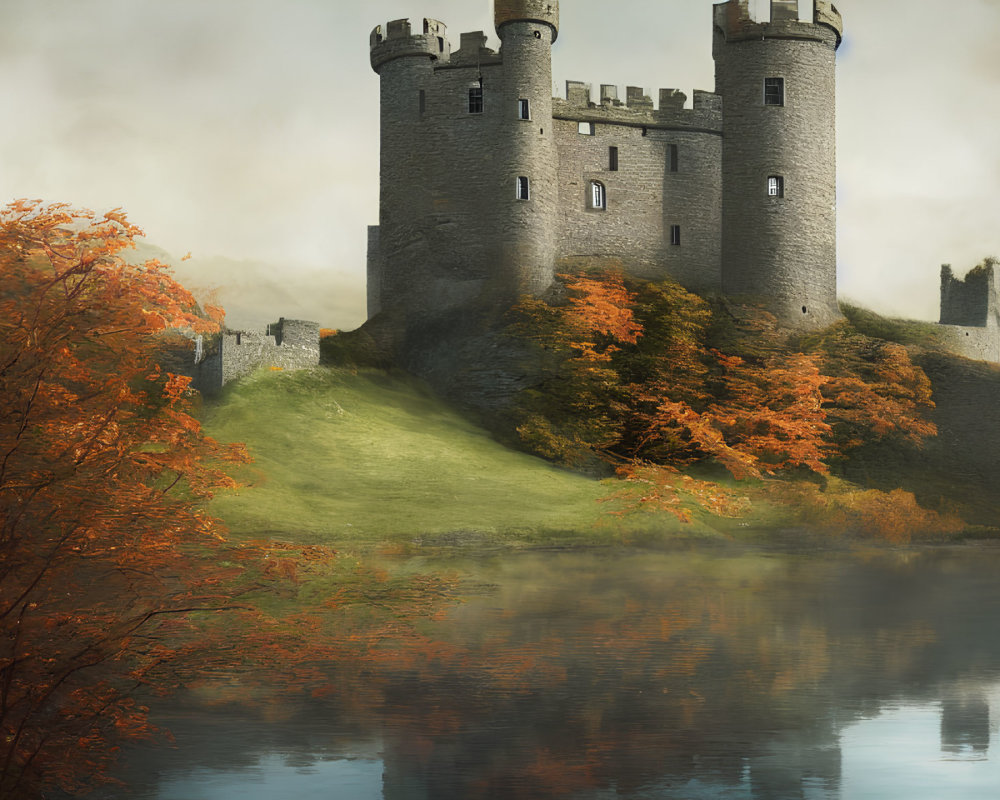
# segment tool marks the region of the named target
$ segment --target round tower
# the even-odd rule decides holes
[[[496,167],[500,272],[497,276],[500,291],[514,295],[543,293],[553,281],[558,215],[557,157],[552,114],[552,86],[551,47],[558,34],[558,0],[495,0],[495,26],[502,45],[500,52],[503,65],[501,85],[491,87],[488,77],[483,85],[484,101],[501,103],[502,112],[497,131]]]
[[[370,232],[369,259],[369,315],[404,303],[419,307],[425,291],[426,276],[414,264],[424,265],[430,258],[412,253],[414,241],[418,241],[433,204],[430,194],[430,167],[426,159],[414,156],[426,150],[430,133],[419,124],[424,114],[424,105],[433,80],[435,66],[450,60],[450,45],[446,37],[446,26],[435,19],[422,19],[415,30],[409,19],[402,19],[374,28],[370,40],[371,66],[380,75],[380,210],[378,231]]]
[[[772,0],[770,22],[754,22],[750,17],[747,0],[730,0],[715,6],[713,52],[716,68],[716,92],[723,97],[722,214],[722,290],[728,297],[755,299],[777,315],[782,324],[796,328],[821,328],[839,319],[836,285],[835,61],[842,34],[841,16],[830,2],[815,0],[813,21],[798,20],[797,0]]]

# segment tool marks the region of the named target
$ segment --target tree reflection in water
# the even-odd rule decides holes
[[[178,749],[132,754],[130,775],[174,775],[199,767],[216,769],[251,768],[265,755],[277,753],[301,767],[349,756],[383,760],[383,796],[389,800],[503,798],[836,798],[842,783],[841,732],[888,705],[941,703],[940,747],[943,758],[988,758],[991,739],[990,708],[982,688],[997,679],[1000,645],[992,624],[1000,611],[999,554],[990,550],[938,549],[853,555],[601,552],[508,555],[421,566],[462,570],[469,586],[482,586],[464,602],[397,634],[384,632],[350,663],[329,664],[329,685],[294,704],[285,694],[278,703],[202,708],[191,698],[162,716],[178,737]],[[324,796],[349,798],[332,785]]]

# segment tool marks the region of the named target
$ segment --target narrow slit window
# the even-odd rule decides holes
[[[767,193],[769,197],[773,197],[780,198],[784,197],[784,181],[782,176],[770,176],[767,180]]]
[[[670,242],[672,246],[679,246],[681,243],[681,229],[679,225],[671,225],[670,230]]]
[[[516,189],[516,200],[525,200],[525,201],[530,199],[530,186],[528,177],[524,176],[520,176],[517,178]]]
[[[443,37],[437,37],[438,46],[439,48],[439,52],[443,53],[444,51],[444,46],[445,42]]]
[[[469,89],[468,101],[469,105],[469,113],[483,113],[484,105],[483,90],[481,86],[474,86]]]
[[[609,149],[609,171],[619,171],[619,149],[615,146],[611,146]]]
[[[518,100],[518,119],[523,120],[530,120],[530,107],[529,100],[523,98]]]
[[[598,181],[592,181],[590,185],[591,193],[590,202],[591,200],[591,208],[597,210],[605,210],[607,206],[606,186]]]
[[[588,122],[580,122],[578,126],[578,130],[579,134],[584,135],[591,136],[595,135],[595,127],[594,123]]]
[[[764,105],[783,106],[785,101],[784,82],[783,78],[777,77],[765,78],[764,85]]]
[[[679,159],[678,152],[678,146],[675,144],[668,144],[668,168],[669,172],[674,173],[678,172]]]
[[[419,92],[419,113],[422,115],[426,112],[426,91],[422,89]]]

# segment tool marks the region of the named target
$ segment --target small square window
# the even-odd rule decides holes
[[[484,107],[483,90],[481,86],[477,86],[469,89],[469,113],[483,113]]]
[[[618,147],[612,146],[609,149],[609,171],[619,171],[619,152]]]
[[[765,105],[784,106],[784,82],[783,78],[774,77],[776,78],[765,78],[764,85],[764,101]]]
[[[578,130],[579,134],[591,136],[595,135],[595,127],[594,123],[590,122],[580,122],[578,126]]]
[[[669,172],[674,173],[678,172],[679,161],[678,150],[678,146],[675,144],[669,144],[667,153],[668,161],[668,168]]]
[[[530,120],[530,108],[528,99],[518,99],[518,119],[523,120]]]
[[[679,225],[671,225],[670,230],[670,240],[672,246],[679,246],[681,243],[681,229]]]
[[[520,176],[517,178],[516,191],[516,200],[525,200],[525,201],[530,199],[530,186],[528,177],[524,176]]]

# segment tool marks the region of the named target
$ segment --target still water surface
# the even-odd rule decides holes
[[[972,547],[895,552],[807,555],[752,552],[580,552],[486,556],[421,563],[423,572],[456,568],[475,590],[468,599],[422,625],[419,644],[402,644],[398,655],[371,665],[329,665],[329,691],[280,707],[204,704],[201,697],[177,697],[155,714],[177,736],[177,746],[129,753],[123,772],[135,792],[104,795],[152,800],[434,800],[490,798],[853,800],[857,798],[997,798],[1000,792],[1000,550]]]

